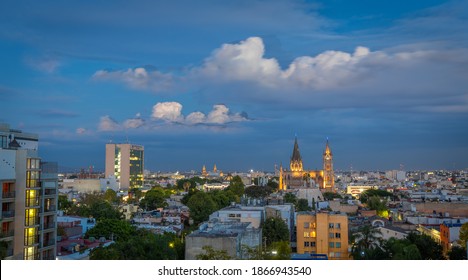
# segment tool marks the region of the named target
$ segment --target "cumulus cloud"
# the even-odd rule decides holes
[[[143,67],[136,67],[138,68],[117,71],[101,70],[97,71],[93,76],[93,79],[98,81],[107,80],[114,81],[123,82],[132,88],[136,89],[145,90],[149,90],[155,92],[166,91],[172,87],[172,82],[173,78],[171,74],[165,74],[153,69],[149,70]]]
[[[107,115],[101,117],[100,120],[98,127],[99,131],[117,131],[122,129],[122,126],[116,121],[109,116]]]
[[[140,127],[144,125],[145,121],[141,118],[141,114],[139,113],[137,114],[136,114],[135,118],[132,118],[128,119],[123,122],[123,126],[124,128],[128,128],[132,129]]]
[[[169,121],[170,122],[179,122],[183,121],[184,118],[181,112],[182,110],[182,106],[180,103],[176,102],[163,102],[161,103],[157,103],[157,104],[153,106],[152,115],[151,115],[153,119]]]
[[[188,86],[193,89],[202,89],[202,93],[215,102],[225,102],[227,97],[243,98],[247,100],[282,102],[304,107],[342,106],[388,106],[403,98],[406,102],[400,102],[400,106],[432,106],[430,102],[447,103],[468,108],[468,103],[458,104],[443,94],[449,87],[451,94],[461,97],[467,94],[462,90],[468,86],[466,79],[468,60],[468,49],[450,49],[442,50],[432,49],[397,48],[377,51],[373,51],[366,47],[358,46],[351,52],[328,50],[313,56],[303,56],[293,59],[287,67],[282,68],[276,58],[266,58],[265,53],[265,45],[260,37],[252,37],[238,43],[223,45],[217,49],[199,66],[193,67],[178,75],[140,68],[112,72],[104,71],[96,71],[95,78],[109,78],[123,81],[133,87],[158,91],[162,89],[178,89]],[[173,103],[156,105],[161,107],[153,108],[153,118],[172,122],[203,123],[221,123],[234,119],[233,114],[229,115],[224,107],[215,107],[213,111],[207,114],[195,112],[183,118],[180,105]],[[329,102],[332,97],[335,102]]]

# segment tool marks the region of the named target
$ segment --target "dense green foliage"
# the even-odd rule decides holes
[[[239,197],[243,197],[241,196],[243,195],[245,190],[245,186],[240,177],[241,176],[234,176],[231,180],[228,188],[226,188],[227,191],[231,191],[236,195]]]
[[[143,198],[140,202],[140,207],[146,210],[147,211],[154,210],[158,208],[163,208],[167,206],[166,198],[170,197],[162,189],[158,188],[154,188],[146,192]]]
[[[467,251],[463,247],[453,246],[451,250],[447,253],[449,259],[452,260],[467,260]]]
[[[90,259],[93,260],[170,260],[183,259],[183,253],[181,257],[180,249],[183,245],[180,240],[173,235],[167,234],[163,235],[155,234],[143,229],[137,229],[133,235],[126,239],[118,240],[114,243],[106,247],[99,247],[92,250],[90,254]]]
[[[459,234],[459,239],[461,243],[461,246],[467,250],[468,250],[467,246],[468,236],[468,223],[465,223],[461,226]]]
[[[289,231],[288,227],[284,221],[280,218],[278,217],[274,217],[272,218],[268,218],[263,225],[262,231],[263,233],[263,237],[265,241],[267,246],[268,246],[275,242],[284,241],[289,241],[290,234]]]
[[[332,200],[336,198],[342,199],[342,196],[336,193],[332,192],[324,192],[323,195],[324,199],[327,200]]]
[[[186,205],[190,210],[190,216],[193,220],[196,225],[204,221],[208,220],[210,214],[214,212],[219,209],[217,205],[209,194],[204,192],[197,192],[191,196]]]
[[[86,232],[85,238],[93,237],[97,239],[104,237],[109,240],[124,240],[128,239],[135,234],[136,228],[128,222],[123,220],[109,219],[104,219],[106,220],[101,220],[97,222],[95,226]]]
[[[245,188],[245,195],[251,198],[258,199],[265,198],[269,195],[275,190],[268,186],[258,186],[255,185]]]
[[[393,195],[393,194],[384,190],[376,189],[370,189],[365,191],[360,194],[360,201],[364,203],[366,203],[369,198],[374,196],[382,198],[392,197]]]

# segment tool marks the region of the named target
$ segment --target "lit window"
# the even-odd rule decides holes
[[[311,232],[311,237],[315,238],[316,236],[316,232],[314,231]]]
[[[310,237],[309,232],[304,232],[304,237],[309,238]]]

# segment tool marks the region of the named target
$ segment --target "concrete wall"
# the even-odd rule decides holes
[[[240,249],[238,246],[238,240],[239,236],[214,236],[210,237],[200,236],[192,236],[186,236],[186,241],[185,260],[197,260],[196,256],[205,252],[202,248],[205,246],[210,246],[216,250],[225,250],[233,259],[237,258],[237,253]]]
[[[468,217],[468,203],[457,203],[453,202],[449,203],[425,202],[427,203],[421,203],[413,204],[416,206],[416,210],[419,212],[428,214],[432,214],[435,209],[436,213],[442,212],[442,214],[449,213],[449,215],[453,217],[455,216],[459,216]]]

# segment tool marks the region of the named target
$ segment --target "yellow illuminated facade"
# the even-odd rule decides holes
[[[299,212],[296,217],[297,239],[297,253],[302,254],[308,253],[313,254],[326,254],[330,260],[344,260],[348,259],[348,217],[344,214],[340,214],[305,212]]]
[[[105,173],[106,177],[114,176],[119,183],[121,189],[138,188],[143,186],[144,176],[144,147],[139,145],[127,144],[106,144],[106,166]]]
[[[327,139],[325,150],[323,154],[323,170],[304,170],[302,159],[299,150],[298,142],[296,137],[290,163],[290,170],[283,169],[282,165],[280,168],[279,186],[280,190],[304,188],[312,188],[317,184],[322,191],[333,192],[334,190],[333,156]]]

